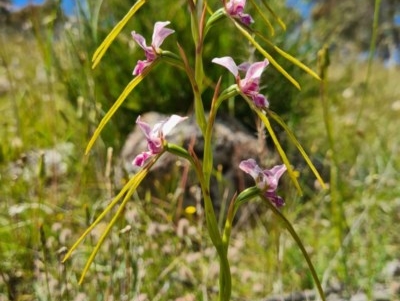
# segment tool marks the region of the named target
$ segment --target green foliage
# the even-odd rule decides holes
[[[106,207],[115,192],[113,175],[105,175],[107,162],[103,144],[96,144],[90,159],[83,157],[83,150],[97,123],[128,82],[138,54],[134,49],[126,50],[125,44],[131,40],[129,30],[117,39],[97,71],[91,71],[90,58],[98,43],[123,14],[125,3],[105,1],[101,11],[120,9],[112,21],[101,21],[98,39],[89,17],[54,40],[40,40],[49,51],[42,51],[33,37],[1,36],[0,67],[1,88],[0,109],[2,116],[0,131],[1,150],[0,173],[0,299],[40,300],[102,300],[107,297],[149,300],[164,300],[185,297],[189,300],[216,299],[216,283],[218,276],[214,266],[216,255],[204,233],[204,217],[200,211],[173,224],[173,214],[179,189],[168,191],[167,184],[158,183],[158,194],[135,195],[103,246],[94,266],[82,286],[78,286],[78,278],[93,247],[106,225],[100,224],[70,261],[60,263],[67,247],[78,238],[83,228],[89,226]],[[399,197],[398,115],[399,109],[398,70],[389,71],[373,64],[369,86],[363,85],[367,67],[363,63],[341,64],[341,58],[334,55],[328,78],[329,83],[326,95],[330,100],[339,171],[342,181],[337,188],[344,202],[348,231],[337,250],[335,226],[332,220],[329,196],[323,193],[299,200],[289,188],[285,189],[288,203],[283,212],[293,223],[311,255],[317,271],[329,286],[330,281],[344,283],[349,291],[370,290],[374,284],[388,282],[380,273],[388,261],[399,258],[400,237],[396,227],[399,222]],[[239,222],[241,230],[233,226],[230,259],[234,266],[232,281],[235,288],[233,299],[264,299],[267,295],[300,290],[312,287],[306,264],[291,238],[280,230],[279,220],[271,213],[252,211],[250,216]],[[284,97],[275,97],[268,91],[272,110],[281,112],[278,106],[288,104],[280,99],[292,99],[287,118],[296,122],[296,132],[304,147],[326,164],[328,146],[322,125],[321,106],[309,104],[317,102],[317,88],[309,83],[309,76],[278,60],[302,84],[303,90],[299,95],[282,77],[276,84],[267,84],[266,90],[275,89]],[[56,177],[46,176],[41,169],[40,152],[65,141],[75,144],[72,156],[68,156],[68,174]],[[135,118],[131,112],[141,112],[140,108],[127,108],[135,96],[128,100],[126,111],[118,113],[103,135],[106,145],[119,145],[120,129],[132,124]],[[292,51],[288,37],[283,34],[281,48],[295,54],[304,43],[295,40]],[[33,172],[33,178],[9,174],[14,163],[21,164],[23,173]],[[37,150],[40,158],[31,166],[24,163],[25,155]],[[347,265],[351,267],[352,277],[346,280],[340,252],[346,253]],[[228,30],[218,43],[218,51],[230,46]],[[132,24],[135,30],[148,30],[147,37],[151,34],[152,24]],[[358,124],[354,122],[361,105],[365,108]],[[153,93],[158,83],[136,94]],[[307,60],[315,51],[298,52]],[[281,77],[272,69],[266,78]],[[207,45],[205,52],[211,54],[213,45]],[[150,84],[149,77],[141,85],[141,89]],[[173,83],[175,79],[167,74],[164,78]],[[296,164],[302,176],[306,171]],[[158,6],[158,1],[150,1],[151,5]],[[301,119],[292,114],[301,112]],[[175,47],[175,41],[171,41],[170,48]],[[182,21],[182,31],[187,24]]]
[[[182,45],[188,57],[191,57],[195,50],[190,32],[186,29],[190,26],[190,14],[184,9],[179,1],[175,2],[165,11],[163,3],[158,1],[148,1],[128,23],[104,56],[101,63],[94,71],[94,78],[91,74],[89,59],[96,48],[115,24],[113,20],[120,20],[132,5],[128,2],[112,1],[104,1],[99,9],[99,16],[95,16],[97,1],[88,1],[89,12],[81,11],[79,25],[75,30],[80,33],[71,39],[74,51],[71,55],[76,57],[70,67],[75,72],[62,72],[62,74],[76,74],[65,81],[70,85],[71,101],[76,101],[82,88],[79,84],[86,82],[88,86],[95,85],[95,91],[88,103],[95,100],[101,107],[100,116],[107,111],[133,76],[132,72],[137,60],[143,59],[143,54],[131,37],[131,31],[139,32],[150,41],[153,28],[154,20],[173,20],[173,27],[176,33],[167,40],[163,48],[173,51],[178,54],[176,43]],[[193,96],[190,85],[184,72],[176,70],[172,71],[170,67],[159,66],[155,72],[157,76],[149,77],[130,94],[119,111],[117,117],[110,120],[121,135],[126,135],[131,129],[137,114],[147,111],[157,111],[162,113],[183,112],[192,112]],[[250,60],[260,60],[262,56],[254,53],[254,48],[249,44],[241,43],[242,38],[230,21],[225,19],[207,35],[204,46],[204,66],[209,77],[206,81],[205,102],[205,108],[209,109],[211,104],[208,100],[212,98],[212,83],[216,81],[220,74],[220,69],[210,62],[214,57],[230,55],[234,49],[233,58],[239,62]],[[265,77],[266,86],[263,90],[269,97],[272,109],[280,115],[299,110],[294,104],[297,91],[289,82],[272,67],[268,67]],[[293,54],[299,54],[298,49],[304,47],[301,39],[293,39],[295,43],[289,44],[287,37],[294,29],[298,21],[298,17],[293,19],[287,18],[287,32],[277,28],[272,39],[282,48]],[[282,66],[297,79],[303,76],[303,72],[271,49],[267,48]],[[239,118],[249,115],[247,107],[239,102],[235,102],[236,112]],[[278,15],[286,15],[288,10],[285,6],[278,1],[272,5]],[[304,63],[316,64],[305,57],[299,57]],[[113,136],[105,135],[103,139],[113,139]],[[304,77],[303,84],[312,77]],[[255,29],[264,31],[263,27]],[[105,13],[107,18],[101,18]],[[152,15],[151,21],[147,16]],[[215,10],[219,7],[210,7]],[[246,121],[251,124],[252,120]],[[66,67],[61,70],[66,71]]]

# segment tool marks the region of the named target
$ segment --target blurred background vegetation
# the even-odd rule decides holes
[[[60,261],[65,251],[93,220],[117,191],[113,169],[118,163],[120,150],[138,115],[148,111],[188,114],[192,112],[191,86],[184,74],[159,65],[153,76],[147,77],[129,97],[107,127],[89,157],[82,155],[86,144],[98,123],[132,77],[133,66],[144,55],[130,37],[132,29],[150,38],[155,20],[172,20],[176,33],[163,44],[163,49],[175,51],[177,41],[189,55],[194,51],[189,30],[190,22],[185,1],[172,1],[165,10],[165,1],[149,1],[128,24],[95,70],[91,70],[91,57],[96,48],[115,24],[130,8],[130,1],[76,1],[76,15],[64,15],[59,1],[48,1],[42,6],[31,5],[16,11],[10,9],[11,1],[1,0],[0,5],[0,225],[0,300],[205,300],[214,298],[217,275],[214,252],[204,232],[202,213],[174,219],[178,178],[162,184],[159,195],[136,195],[114,232],[107,241],[83,285],[76,285],[82,266],[101,230],[101,225],[84,244],[72,259],[63,265]],[[285,32],[271,19],[276,33],[270,40],[312,68],[318,71],[318,51],[325,46],[330,50],[330,63],[325,84],[318,82],[269,49],[279,63],[301,83],[302,90],[298,91],[271,66],[263,76],[263,92],[268,96],[272,109],[284,118],[320,169],[331,188],[329,192],[320,191],[284,134],[279,134],[304,184],[305,196],[299,197],[288,182],[281,193],[288,200],[284,212],[299,232],[326,287],[339,289],[345,299],[355,292],[363,292],[372,299],[378,289],[385,287],[388,298],[398,301],[400,281],[387,276],[387,267],[400,257],[400,238],[397,225],[400,219],[400,138],[398,131],[400,111],[399,64],[399,0],[381,0],[376,28],[376,43],[371,47],[375,1],[326,0],[308,1],[311,11],[299,11],[283,1],[267,1],[288,26]],[[306,265],[292,240],[268,212],[253,212],[252,223],[238,224],[232,243],[233,300],[260,300],[270,295],[300,291],[314,287]],[[249,45],[245,44],[228,21],[224,20],[207,38],[204,50],[206,71],[211,83],[218,79],[222,70],[209,63],[213,57],[231,55],[237,61],[261,59]],[[241,101],[226,104],[225,110],[255,133],[254,118]],[[211,99],[213,91],[211,86],[205,92],[205,100]],[[325,128],[327,111],[331,128],[328,136]],[[265,25],[258,21],[254,26],[265,33]],[[368,57],[375,46],[377,51],[370,62]],[[256,15],[255,11],[248,5],[249,14]]]

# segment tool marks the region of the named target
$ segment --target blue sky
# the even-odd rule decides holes
[[[294,7],[298,9],[304,18],[308,18],[310,15],[311,10],[313,5],[311,1],[297,0],[286,0],[288,6]],[[75,3],[75,1],[79,1],[77,0],[62,0],[62,5],[64,9],[64,11],[68,14],[72,14]],[[25,5],[29,3],[39,4],[44,2],[44,0],[12,0],[13,5],[17,8]],[[396,24],[400,24],[400,16],[398,13],[395,17],[395,20]]]
[[[19,8],[27,4],[31,3],[36,4],[40,4],[44,2],[44,0],[12,0],[13,5],[17,8]],[[71,14],[73,12],[73,8],[75,4],[75,0],[62,0],[62,5],[64,9],[64,10],[67,14]]]
[[[303,17],[307,17],[309,14],[311,6],[311,4],[302,1],[296,0],[287,0],[287,4],[290,6],[297,7],[300,11],[303,16]],[[38,4],[42,3],[45,1],[43,0],[12,0],[14,6],[17,8],[21,7],[29,3]],[[67,14],[71,14],[73,12],[73,8],[76,0],[62,0],[62,5],[64,9],[64,10]]]
[[[293,7],[298,9],[303,18],[308,18],[310,15],[312,8],[313,4],[312,3],[299,0],[287,0],[286,2],[288,6]]]

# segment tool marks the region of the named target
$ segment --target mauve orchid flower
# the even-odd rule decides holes
[[[268,101],[265,96],[259,93],[260,86],[259,86],[261,75],[262,73],[269,63],[266,59],[262,61],[251,64],[247,63],[244,63],[238,66],[236,64],[232,58],[227,56],[228,57],[215,58],[211,61],[222,66],[226,68],[236,77],[237,83],[240,89],[243,93],[251,98],[256,106],[260,108],[267,108],[269,105]],[[239,75],[239,70],[246,72],[245,78],[241,79]]]
[[[165,39],[175,31],[169,28],[164,27],[171,23],[168,21],[164,22],[156,22],[154,28],[151,46],[147,46],[145,39],[142,35],[138,34],[134,31],[131,32],[133,38],[144,51],[147,59],[143,61],[140,59],[134,69],[133,73],[135,76],[141,74],[143,70],[153,62],[157,57],[161,50],[160,47]]]
[[[239,19],[242,23],[248,26],[255,21],[252,18],[249,14],[245,14],[243,13],[245,4],[246,4],[246,0],[230,0],[227,4],[226,2],[226,7],[225,7],[228,14],[234,18],[235,18]]]
[[[163,148],[163,144],[165,139],[165,136],[169,134],[174,127],[179,123],[188,118],[186,117],[182,117],[177,115],[173,115],[165,120],[155,124],[153,128],[145,122],[141,121],[140,115],[136,121],[137,124],[143,132],[147,140],[148,152],[143,152],[135,157],[133,164],[140,167],[151,157],[162,152]]]
[[[286,170],[286,165],[278,165],[269,170],[267,169],[263,170],[259,167],[254,159],[249,159],[244,161],[239,164],[239,168],[245,172],[251,175],[255,181],[258,188],[264,191],[264,194],[266,198],[270,199],[273,204],[278,208],[284,206],[284,201],[281,197],[276,194],[278,183],[280,178]]]

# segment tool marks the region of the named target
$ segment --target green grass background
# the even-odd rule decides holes
[[[83,154],[86,144],[99,120],[115,99],[124,83],[129,81],[138,53],[129,48],[122,50],[130,41],[129,32],[122,34],[103,66],[93,72],[90,68],[90,58],[100,38],[112,24],[103,24],[96,32],[89,16],[82,15],[78,22],[56,31],[50,26],[36,26],[22,33],[2,29],[0,37],[0,142],[0,300],[212,300],[217,296],[218,267],[215,252],[207,235],[201,212],[179,220],[175,218],[178,179],[172,179],[170,183],[155,183],[159,194],[142,193],[135,195],[114,230],[106,241],[82,285],[77,284],[82,268],[105,224],[101,223],[65,264],[60,262],[66,251],[119,190],[106,164],[117,164],[119,150],[138,113],[159,108],[165,112],[188,110],[190,105],[174,107],[170,101],[179,91],[164,93],[157,104],[142,99],[144,94],[149,100],[157,96],[150,80],[132,98],[121,112],[116,115],[88,157]],[[333,192],[322,191],[315,185],[311,176],[300,159],[295,160],[306,195],[300,198],[287,180],[282,189],[287,204],[283,211],[300,235],[323,282],[328,287],[341,283],[345,295],[364,290],[369,296],[377,285],[391,286],[383,271],[389,262],[400,258],[400,235],[398,229],[400,218],[400,145],[399,125],[400,107],[399,68],[387,69],[379,62],[374,62],[366,81],[368,63],[353,59],[344,60],[338,52],[333,52],[324,94],[330,115],[334,145],[330,148],[325,128],[319,83],[303,75],[299,80],[303,87],[301,92],[294,91],[288,82],[276,75],[272,75],[269,93],[273,110],[282,105],[281,112],[304,147],[321,168],[327,183],[332,179],[332,167],[336,172]],[[252,213],[251,223],[241,223],[234,229],[230,252],[233,282],[232,300],[259,300],[273,294],[294,292],[314,287],[306,263],[294,242],[272,214],[262,211]],[[63,161],[68,167],[67,172],[53,175],[46,167],[41,155],[44,150],[56,148],[66,144],[68,151],[63,152]],[[298,55],[315,66],[317,45]],[[235,112],[247,124],[246,111],[238,105]],[[304,36],[300,36],[291,53],[297,50]],[[160,89],[164,92],[170,83],[167,78]],[[297,156],[287,142],[289,157]],[[220,42],[229,44],[229,37],[223,37]],[[285,42],[285,32],[276,37]],[[188,96],[180,88],[182,99]],[[183,83],[183,77],[173,79]],[[182,30],[186,20],[182,17]]]

